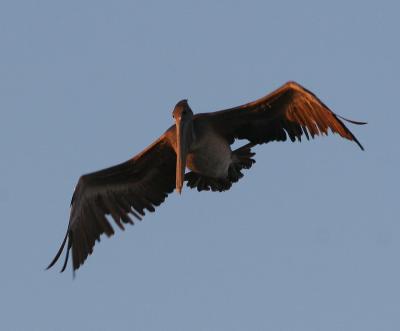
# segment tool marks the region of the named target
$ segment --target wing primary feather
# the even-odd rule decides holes
[[[84,217],[88,219],[89,221],[82,224],[82,227],[86,237],[88,245],[88,253],[91,254],[91,250],[94,244],[95,240],[96,233],[98,232],[97,224],[96,220],[93,216],[89,210],[88,206],[85,207]]]
[[[108,229],[110,228],[112,229],[109,225],[105,217],[102,213],[98,212],[95,205],[93,206],[92,207],[93,202],[88,202],[86,206],[86,212],[88,215],[93,221],[93,231],[94,239],[98,241],[100,241],[100,235],[104,233],[108,236],[110,236],[107,232],[112,231]]]
[[[364,151],[364,148],[358,140],[351,132],[351,131],[347,129],[347,128],[344,124],[339,118],[341,118],[341,117],[335,114],[334,115],[337,119],[338,122],[342,125],[346,132],[347,133],[349,134],[352,139],[353,140],[355,141],[360,148],[360,149]],[[365,124],[364,122],[360,122],[359,121],[360,125]]]
[[[343,120],[351,123],[357,125],[365,125],[369,123],[366,122],[356,121],[345,118],[339,115],[335,114],[337,117]]]
[[[73,240],[72,255],[72,261],[73,269],[77,269],[79,266],[79,262],[81,258],[82,246],[82,238],[79,231],[74,231],[73,234],[74,242]]]
[[[98,197],[97,202],[101,209],[101,212],[97,207],[94,202],[91,202],[90,205],[92,213],[94,213],[103,231],[107,236],[108,237],[112,236],[114,234],[114,230],[110,223],[108,221],[106,217],[103,215],[107,213],[107,212],[100,197]]]
[[[108,210],[111,214],[112,217],[117,225],[121,230],[125,230],[125,228],[121,221],[121,217],[120,216],[121,212],[119,210],[118,205],[116,201],[112,192],[108,192],[108,193],[105,199],[103,199],[104,202]]]
[[[129,190],[129,196],[132,202],[132,209],[136,211],[137,214],[142,215],[137,218],[140,220],[142,220],[142,216],[146,215],[145,214],[144,210],[144,206],[140,203],[140,198],[133,190]]]
[[[327,135],[330,130],[344,138],[353,141],[363,150],[365,149],[341,120],[358,125],[367,124],[363,122],[349,120],[334,113],[313,93],[296,82],[290,81],[266,96],[252,102],[228,109],[215,112],[194,115],[200,121],[207,120],[227,141],[232,142],[236,139],[246,139],[253,143],[261,144],[273,141],[300,140],[303,133],[309,139],[322,135]]]
[[[66,233],[62,243],[56,255],[52,261],[51,262],[46,269],[47,270],[51,268],[56,263],[60,256],[63,250],[67,240],[69,232],[69,228]]]
[[[123,204],[125,204],[125,208],[127,208],[127,212],[131,213],[133,216],[139,220],[141,220],[142,219],[140,215],[137,213],[136,212],[134,208],[133,208],[131,204],[128,200],[125,195],[122,195],[120,198]],[[133,220],[132,223],[134,223]]]
[[[106,208],[105,213],[111,215],[112,218],[117,226],[122,230],[124,230],[124,228],[120,221],[120,220],[119,216],[114,207],[110,201],[110,198],[108,194],[107,195],[103,200],[103,203],[105,207]]]
[[[129,210],[129,208],[127,209],[120,197],[112,192],[110,192],[110,195],[113,201],[112,202],[115,207],[117,210],[119,216],[123,223],[128,224],[133,224],[133,222],[130,218],[128,214]]]
[[[88,220],[89,222],[82,223],[81,232],[82,241],[81,239],[82,245],[82,259],[85,259],[88,255],[90,251],[90,241],[91,241],[88,231],[87,233],[86,225],[92,221],[90,220]]]
[[[309,136],[309,134],[306,126],[302,126],[303,131],[308,141],[310,139]]]
[[[68,243],[66,254],[63,266],[60,272],[64,272],[66,268],[68,262],[70,250],[72,246],[72,234],[69,234]]]

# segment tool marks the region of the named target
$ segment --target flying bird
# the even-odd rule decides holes
[[[251,148],[256,145],[276,141],[300,141],[303,136],[307,138],[328,134],[328,130],[354,142],[363,150],[363,146],[345,125],[342,120],[361,125],[366,123],[348,120],[335,114],[314,94],[295,82],[288,82],[273,92],[255,101],[234,108],[208,113],[193,114],[186,99],[177,103],[172,114],[176,123],[144,150],[129,160],[118,165],[92,173],[81,176],[72,197],[69,222],[67,232],[59,250],[47,269],[54,266],[67,244],[65,259],[61,272],[66,268],[71,250],[73,272],[81,266],[92,252],[96,241],[100,241],[100,236],[105,233],[109,238],[115,232],[108,219],[112,218],[118,227],[123,230],[125,225],[134,223],[132,217],[141,220],[145,214],[145,210],[153,212],[175,188],[177,192],[181,193],[184,182],[191,188],[195,188],[199,191],[226,191],[243,176],[242,170],[250,168],[255,162]],[[231,146],[237,138],[249,141],[237,150],[232,150]]]

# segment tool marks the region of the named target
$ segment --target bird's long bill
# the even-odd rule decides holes
[[[176,175],[176,189],[180,194],[181,192],[184,180],[185,170],[186,166],[187,148],[187,142],[186,135],[184,131],[184,122],[180,118],[176,118],[176,128],[177,138],[176,142],[177,144],[177,151],[176,149],[177,154]]]

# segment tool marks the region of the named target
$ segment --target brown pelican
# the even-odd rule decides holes
[[[179,101],[172,112],[175,122],[164,134],[143,151],[124,163],[96,172],[82,176],[75,189],[71,203],[70,218],[66,235],[58,252],[48,268],[52,267],[60,256],[67,242],[67,249],[64,263],[61,272],[65,270],[71,248],[73,271],[79,268],[93,251],[96,240],[100,242],[100,236],[104,233],[108,236],[112,236],[114,231],[105,215],[110,215],[118,227],[124,231],[124,224],[133,224],[132,216],[140,220],[147,210],[153,212],[175,188],[180,194],[185,180],[188,187],[201,190],[226,191],[243,176],[241,170],[250,168],[254,162],[252,146],[273,141],[286,141],[288,136],[293,143],[296,139],[300,142],[303,135],[307,138],[328,134],[328,129],[344,138],[355,142],[363,150],[362,145],[340,119],[356,124],[366,124],[345,119],[335,114],[311,92],[294,82],[289,82],[273,92],[253,102],[225,110],[194,115],[186,100]],[[246,139],[248,143],[232,152],[231,146],[236,139]],[[191,172],[184,173],[187,167]]]

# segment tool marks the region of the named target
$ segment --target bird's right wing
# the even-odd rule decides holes
[[[70,219],[66,235],[58,253],[48,267],[52,267],[60,256],[68,240],[67,249],[64,265],[61,271],[65,271],[70,250],[72,250],[72,262],[74,271],[80,267],[92,252],[96,240],[100,242],[100,236],[104,233],[108,236],[114,235],[114,231],[105,215],[111,215],[118,227],[124,230],[124,224],[133,224],[130,214],[140,220],[145,213],[145,209],[151,212],[164,201],[168,194],[174,190],[175,185],[176,155],[165,134],[138,155],[123,163],[100,171],[85,175],[80,178],[73,195],[71,204]]]

